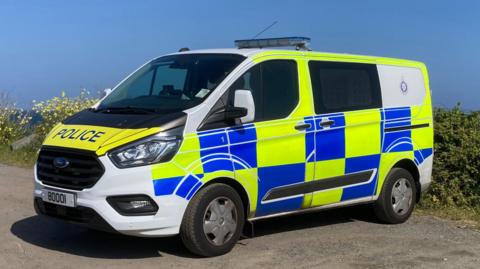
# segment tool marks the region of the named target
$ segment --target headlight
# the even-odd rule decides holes
[[[125,168],[146,165],[170,160],[174,156],[178,149],[181,141],[181,139],[177,137],[171,137],[153,136],[146,139],[141,140],[115,150],[108,154],[109,157],[118,168]]]

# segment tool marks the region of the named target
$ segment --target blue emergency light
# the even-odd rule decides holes
[[[235,46],[239,48],[256,48],[277,47],[294,47],[298,50],[310,50],[309,45],[311,39],[306,37],[282,37],[280,38],[273,38],[257,39],[253,39],[235,40]]]

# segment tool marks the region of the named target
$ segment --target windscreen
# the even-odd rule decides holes
[[[243,56],[231,54],[184,54],[182,55],[172,55],[159,58],[145,65],[122,83],[109,95],[102,101],[97,110],[120,109],[124,108],[133,110],[140,109],[162,113],[181,111],[195,106],[201,103],[221,82],[229,73],[245,59]]]

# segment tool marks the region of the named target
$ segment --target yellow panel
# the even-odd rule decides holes
[[[302,120],[302,118],[297,120],[280,120],[257,123],[255,123],[257,134],[257,159],[258,167],[281,165],[299,163],[305,163],[305,134],[295,129],[295,125]]]
[[[379,195],[384,182],[386,177],[394,165],[399,161],[403,159],[409,159],[413,161],[414,159],[414,155],[413,151],[407,151],[405,152],[396,152],[382,153],[381,157],[377,187],[376,195]]]
[[[425,105],[416,106],[412,106],[411,108],[411,112],[412,118],[419,119],[431,119],[432,117],[432,108],[427,104],[423,104]]]
[[[429,127],[423,128],[411,129],[411,137],[415,146],[415,149],[433,148],[433,134],[432,113],[430,105],[424,105],[422,106],[416,106],[411,108],[412,114],[411,125],[425,124],[429,124]]]
[[[200,145],[198,137],[194,134],[190,134],[185,136],[180,147],[179,152],[175,156],[173,160],[182,167],[186,168],[190,173],[197,174],[203,174],[203,166],[201,162]]]
[[[306,163],[305,178],[305,182],[311,181],[314,179],[315,167],[315,163],[313,162],[308,162],[310,163]],[[310,193],[311,194],[306,194],[304,195],[304,199],[302,204],[302,208],[307,208],[311,206],[312,198],[312,194]]]
[[[344,175],[345,171],[345,159],[341,158],[343,159],[338,159],[322,161],[319,161],[315,163],[315,177],[314,175],[315,180],[320,179],[330,178],[332,177]]]
[[[295,109],[291,116],[293,118],[314,115],[313,94],[311,88],[310,78],[308,68],[306,61],[302,60],[297,60],[298,67],[299,85],[300,92],[299,95],[299,104],[296,110]]]
[[[379,109],[367,110],[345,113],[346,128],[345,129],[346,157],[353,157],[377,154],[381,153],[381,115]]]
[[[173,162],[171,161],[172,162],[162,163],[152,165],[152,179],[156,180],[157,179],[169,178],[174,177],[184,176],[189,173],[187,172],[181,168]]]
[[[240,182],[247,192],[249,197],[250,209],[250,216],[248,217],[253,217],[256,210],[258,194],[258,171],[255,167],[251,169],[240,169],[235,171],[235,176],[237,181]]]
[[[433,128],[430,123],[430,127],[414,129],[411,130],[411,137],[413,141],[416,150],[417,149],[433,148]],[[425,123],[425,121],[418,121],[412,120],[412,125]]]
[[[426,64],[420,64],[419,68],[421,69],[423,74],[425,86],[426,88],[426,97],[424,103],[424,105],[431,109],[431,93],[429,83],[429,78],[427,69],[425,65]]]
[[[343,195],[343,191],[342,187],[337,189],[329,190],[327,191],[317,192],[313,194],[312,203],[312,207],[330,204],[337,203],[341,201],[342,193]]]
[[[345,171],[345,159],[336,159],[334,160],[321,161],[315,163],[315,180],[321,180],[327,178],[344,175]],[[341,188],[332,190],[317,192],[313,193],[312,201],[311,206],[317,206],[340,202],[343,190]]]
[[[202,163],[200,159],[200,148],[198,138],[196,135],[186,135],[178,152],[170,162],[164,163],[156,164],[152,166],[152,178],[154,179],[174,177],[180,176],[184,176],[190,173],[193,174],[203,174],[203,167]]]

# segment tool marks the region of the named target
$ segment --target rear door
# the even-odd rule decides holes
[[[376,64],[317,61],[310,61],[309,65],[315,110],[315,165],[314,180],[311,186],[313,193],[311,206],[317,206],[335,203],[354,199],[371,197],[375,191],[380,159],[382,135],[381,130],[381,94]]]

